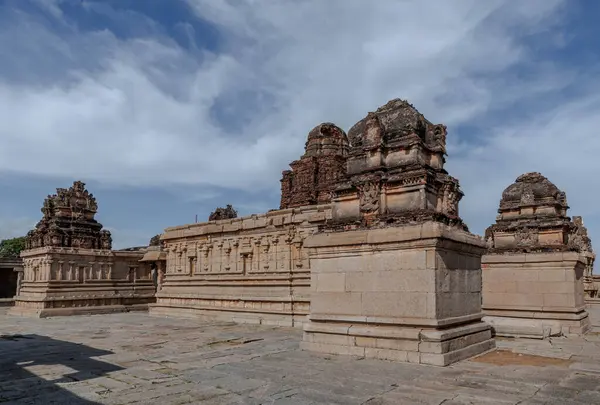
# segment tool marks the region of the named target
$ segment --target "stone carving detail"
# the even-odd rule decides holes
[[[537,172],[531,172],[519,176],[514,183],[509,186],[503,191],[498,211],[499,215],[496,222],[486,230],[486,238],[491,238],[495,242],[487,247],[491,253],[512,252],[559,251],[569,251],[588,252],[593,255],[591,243],[581,217],[574,217],[572,222],[567,215],[568,206],[565,193],[560,190],[544,176]],[[496,245],[499,238],[503,240],[501,246]]]
[[[458,204],[463,195],[459,186],[459,182],[444,170],[447,131],[444,125],[431,123],[413,106],[405,100],[394,99],[356,123],[348,132],[349,149],[347,154],[345,175],[338,181],[334,191],[333,204],[347,204],[355,198],[360,208],[360,217],[351,209],[333,209],[334,218],[327,226],[332,230],[342,230],[351,227],[374,227],[389,226],[433,220],[466,229],[459,215]]]
[[[343,130],[331,123],[323,123],[314,128],[309,132],[304,155],[298,160],[290,164],[291,170],[287,170],[282,173],[281,188],[281,197],[280,208],[283,209],[316,204],[323,204],[331,202],[332,192],[338,180],[343,177],[345,170],[345,159],[348,152],[348,140],[346,134]]]
[[[587,228],[583,225],[583,221],[581,216],[574,216],[572,220],[573,220],[573,226],[568,236],[568,242],[569,246],[578,251],[583,252],[589,251],[589,253],[593,251],[592,247],[591,240],[588,236]]]
[[[58,188],[57,193],[46,198],[41,209],[43,216],[34,229],[27,234],[26,241],[26,249],[31,249],[48,246],[57,247],[68,247],[88,249],[112,249],[112,239],[109,231],[102,229],[102,224],[98,223],[94,218],[98,208],[97,202],[93,195],[86,190],[83,182],[75,181],[70,189]]]
[[[375,182],[368,182],[357,186],[359,194],[360,204],[360,208],[361,212],[369,213],[379,210],[380,202],[380,185]]]
[[[193,252],[195,258],[191,275],[207,275],[236,274],[245,275],[251,273],[259,274],[291,271],[290,267],[299,269],[307,266],[308,254],[302,248],[303,242],[306,235],[290,227],[284,234],[280,229],[255,235],[248,235],[238,234],[235,238],[214,236],[208,241],[198,243]],[[167,253],[167,272],[172,273],[181,273],[183,264],[181,253],[183,249],[177,244],[170,244],[164,249]]]
[[[517,246],[523,246],[528,247],[537,245],[538,241],[538,233],[531,229],[526,227],[518,230],[515,234],[515,242]]]
[[[209,219],[209,221],[229,219],[232,219],[237,218],[237,211],[231,207],[233,206],[228,204],[225,208],[220,207],[216,208],[216,210],[210,214]]]
[[[459,188],[458,181],[452,178],[445,184],[444,191],[444,208],[443,210],[445,214],[451,217],[458,217],[458,204],[462,196]]]

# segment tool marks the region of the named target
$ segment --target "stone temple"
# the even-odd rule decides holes
[[[215,209],[206,222],[169,227],[147,247],[112,251],[111,236],[95,218],[99,204],[80,181],[48,197],[42,207],[43,218],[28,235],[12,314],[46,316],[148,310],[152,316],[217,320],[302,328],[302,349],[309,351],[443,366],[490,351],[496,346],[495,336],[544,339],[585,335],[595,324],[587,310],[600,306],[599,281],[592,273],[595,255],[581,217],[568,217],[566,195],[539,173],[524,174],[503,191],[497,221],[486,230],[485,238],[470,233],[460,215],[459,204],[463,196],[458,180],[445,171],[447,127],[430,122],[409,102],[397,98],[369,113],[346,132],[330,122],[318,125],[308,133],[304,154],[282,173],[280,209],[239,218],[233,206]]]

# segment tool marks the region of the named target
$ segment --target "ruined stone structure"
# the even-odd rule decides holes
[[[392,223],[396,224],[415,223],[431,220],[466,229],[459,218],[458,203],[463,195],[456,180],[443,169],[445,161],[446,127],[428,122],[411,104],[396,98],[369,115],[350,128],[348,138],[352,147],[348,154],[346,176],[336,184],[333,211],[333,220],[346,226],[387,226]]]
[[[280,209],[240,218],[230,204],[211,213],[207,222],[172,227],[151,239],[149,247],[111,251],[111,235],[94,219],[98,204],[80,181],[46,199],[42,210],[44,217],[27,237],[27,250],[23,252],[24,274],[13,312],[43,316],[150,308],[150,314],[208,318],[304,328],[302,347],[307,350],[444,366],[494,348],[491,324],[498,335],[537,337],[585,332],[590,328],[583,295],[600,310],[599,281],[592,274],[595,255],[581,217],[568,218],[565,194],[537,172],[524,175],[504,191],[496,224],[487,229],[485,239],[469,233],[459,214],[459,203],[463,195],[458,182],[445,169],[447,127],[431,123],[407,101],[396,99],[368,114],[346,133],[332,123],[322,123],[309,132],[303,156],[290,164],[291,169],[283,172]]]
[[[301,326],[309,310],[310,269],[307,251],[304,247],[305,239],[315,231],[331,215],[328,206],[308,206],[298,208],[275,211],[264,214],[167,228],[161,238],[165,246],[167,265],[165,281],[157,295],[157,302],[149,308],[152,315],[200,316],[233,321],[290,326]]]
[[[481,322],[481,273],[480,258],[486,247],[481,239],[468,233],[458,213],[458,202],[462,196],[457,180],[448,175],[444,169],[446,128],[432,124],[407,102],[393,100],[354,126],[348,136],[334,124],[321,124],[309,133],[305,153],[283,176],[281,210],[240,218],[230,218],[170,228],[161,236],[167,261],[166,278],[149,313],[158,315],[208,316],[219,319],[280,325],[305,326],[303,348],[322,352],[358,354],[362,356],[443,365],[480,353],[494,346],[489,326]]]
[[[27,236],[26,250],[21,253],[24,271],[21,286],[12,309],[13,313],[43,317],[47,316],[121,311],[147,308],[148,303],[154,300],[154,293],[149,266],[138,263],[145,251],[112,251],[112,238],[110,232],[102,229],[102,225],[94,219],[98,207],[95,198],[85,188],[84,182],[76,181],[70,189],[58,188],[56,194],[47,197],[42,208],[43,218]]]
[[[231,207],[233,206],[228,204],[225,208],[220,207],[215,210],[215,211],[211,213],[208,219],[209,221],[213,221],[227,219],[232,219],[237,218],[237,211]]]
[[[346,157],[348,150],[348,140],[344,131],[331,123],[322,123],[309,132],[304,155],[299,159],[290,164],[291,170],[283,171],[281,183],[281,198],[280,209],[298,207],[316,204],[326,204],[331,202],[332,192],[337,183],[344,174]]]
[[[332,220],[320,227],[319,232],[308,239],[305,244],[309,249],[311,268],[311,303],[309,321],[304,328],[303,348],[322,352],[360,355],[367,357],[440,365],[446,365],[482,352],[494,347],[490,327],[481,321],[481,275],[480,258],[486,247],[481,239],[468,233],[458,214],[458,202],[462,196],[457,180],[448,175],[444,168],[446,127],[428,122],[411,104],[401,100],[392,100],[356,124],[348,133],[350,144],[345,177],[336,185],[332,206]]]
[[[483,274],[483,307],[486,314],[485,320],[492,325],[497,335],[508,336],[542,337],[585,333],[590,327],[584,299],[584,279],[591,276],[595,256],[587,232],[580,217],[575,217],[572,222],[567,215],[568,206],[565,193],[539,173],[527,173],[517,178],[515,183],[506,188],[502,194],[496,222],[486,230],[487,254],[482,258]]]

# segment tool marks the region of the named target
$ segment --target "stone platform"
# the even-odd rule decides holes
[[[552,338],[547,341],[498,340],[500,349],[444,368],[343,356],[317,354],[299,350],[302,331],[296,328],[283,328],[215,322],[211,323],[152,317],[142,313],[38,319],[13,317],[0,310],[0,404],[141,404],[158,403],[162,405],[185,404],[288,404],[394,405],[399,404],[519,404],[524,405],[543,404],[556,405],[600,403],[600,335],[591,334],[584,338]]]

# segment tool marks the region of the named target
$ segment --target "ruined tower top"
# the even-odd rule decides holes
[[[572,222],[567,215],[568,207],[566,194],[539,172],[531,172],[519,176],[514,183],[510,185],[503,191],[499,206],[496,222],[486,230],[486,239],[489,251],[494,253],[507,252],[571,251],[587,252],[592,253],[591,241],[583,224],[581,217],[574,217]]]
[[[346,134],[343,130],[332,123],[322,123],[315,127],[309,132],[305,146],[305,153],[302,157],[316,157],[326,155],[346,155],[348,150],[348,138]]]
[[[348,134],[350,146],[346,167],[346,174],[335,189],[333,222],[343,225],[343,230],[351,223],[369,227],[433,220],[465,228],[458,212],[458,204],[463,194],[456,179],[448,175],[444,169],[447,131],[445,126],[432,124],[412,105],[404,100],[394,99],[368,114],[351,128]]]
[[[290,163],[291,170],[287,170],[282,173],[281,188],[281,200],[280,205],[281,209],[317,204],[325,204],[331,202],[332,191],[336,183],[343,175],[345,171],[345,159],[348,153],[349,145],[346,133],[339,127],[331,123],[323,123],[316,126],[309,132],[305,146],[305,152],[300,159]]]
[[[551,215],[559,217],[566,217],[568,208],[566,194],[560,190],[544,176],[537,172],[531,172],[519,176],[514,183],[507,187],[503,192],[499,208],[499,212],[502,216],[506,215],[510,217],[517,215]]]
[[[353,151],[357,152],[366,147],[398,146],[402,143],[406,146],[419,142],[423,143],[427,148],[445,153],[447,131],[445,125],[435,125],[428,121],[409,101],[398,99],[393,99],[355,124],[349,131],[348,136]]]
[[[76,180],[69,189],[57,188],[57,193],[46,198],[41,209],[43,216],[34,229],[27,234],[26,248],[30,249],[48,246],[59,247],[68,247],[88,249],[112,249],[112,238],[110,232],[106,230],[102,230],[103,226],[94,219],[98,208],[96,199],[85,187],[85,183]]]

